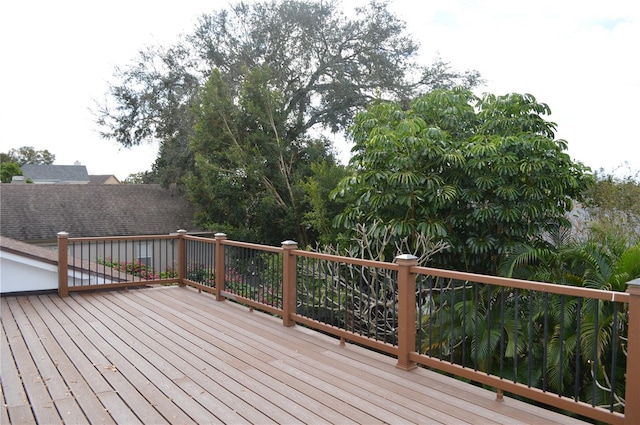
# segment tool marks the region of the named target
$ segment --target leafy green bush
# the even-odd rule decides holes
[[[112,261],[110,257],[106,259],[97,259],[98,263],[129,274],[148,280],[156,280],[161,279],[161,276],[154,271],[153,267],[144,264],[138,259],[131,262],[123,261],[125,262]]]

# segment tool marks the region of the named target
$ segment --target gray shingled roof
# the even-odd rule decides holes
[[[89,177],[86,166],[78,165],[44,165],[26,164],[21,167],[24,177],[34,181],[57,182],[89,182]]]
[[[199,230],[193,223],[194,209],[187,201],[177,196],[171,196],[170,192],[157,185],[47,185],[25,184],[1,184],[0,189],[0,235],[19,240],[35,242],[55,239],[58,232],[65,231],[72,237],[90,237],[164,234],[183,229],[192,232]]]
[[[89,175],[90,184],[103,184],[112,178],[118,181],[119,183],[119,181],[116,176],[112,175]]]

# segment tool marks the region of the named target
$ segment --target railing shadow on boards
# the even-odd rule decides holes
[[[215,239],[192,236],[180,231],[169,236],[121,238],[70,238],[65,234],[60,237],[60,269],[61,280],[74,277],[72,271],[81,269],[83,278],[123,279],[117,282],[67,286],[69,290],[123,287],[161,283],[186,285],[214,294],[219,301],[229,299],[281,317],[285,326],[300,324],[340,338],[340,344],[350,341],[397,357],[397,367],[409,370],[420,365],[496,390],[498,401],[507,394],[595,420],[615,424],[640,424],[640,367],[627,359],[640,359],[640,280],[629,282],[627,292],[614,292],[420,267],[412,255],[400,255],[391,263],[352,258],[300,250],[294,241],[285,241],[280,248],[228,240],[225,234],[216,234]],[[121,272],[114,258],[139,258],[111,254],[111,247],[118,239],[128,255],[136,242],[142,241],[159,253],[150,276],[138,277],[128,268]],[[108,264],[91,258],[105,258],[105,252],[112,258]],[[77,252],[87,252],[76,259]]]

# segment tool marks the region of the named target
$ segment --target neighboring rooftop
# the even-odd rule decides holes
[[[90,180],[89,184],[119,184],[121,183],[117,177],[113,175],[89,175]]]
[[[21,167],[23,174],[26,179],[30,179],[33,183],[46,184],[88,184],[90,180],[86,167],[82,165],[44,165],[26,164]]]
[[[190,203],[178,196],[172,196],[170,191],[157,185],[63,185],[7,184],[2,184],[0,188],[0,235],[23,241],[35,243],[55,240],[59,231],[67,231],[71,237],[90,237],[167,234],[182,229],[192,232],[198,230],[194,223],[194,210]]]

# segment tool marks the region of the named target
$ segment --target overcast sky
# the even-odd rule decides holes
[[[640,115],[640,0],[576,1],[539,0],[535,2],[475,0],[420,1],[414,0],[394,0],[390,8],[406,22],[408,31],[421,45],[421,60],[429,64],[438,53],[456,69],[478,69],[489,83],[480,90],[502,95],[509,92],[529,93],[551,107],[551,120],[558,124],[557,137],[569,141],[569,155],[595,169],[611,170],[627,162],[631,170],[640,170],[640,139],[636,124]],[[91,111],[95,101],[103,98],[115,67],[128,64],[139,50],[149,45],[173,43],[179,34],[191,32],[198,15],[229,6],[229,1],[183,0],[179,2],[160,0],[71,1],[67,0],[5,0],[0,3],[0,79],[2,86],[0,109],[0,153],[26,145],[56,154],[56,164],[69,165],[77,161],[86,166],[90,174],[114,174],[121,180],[133,173],[149,170],[156,156],[157,146],[146,145],[129,150],[99,137]],[[347,11],[362,3],[345,0],[342,4]]]

